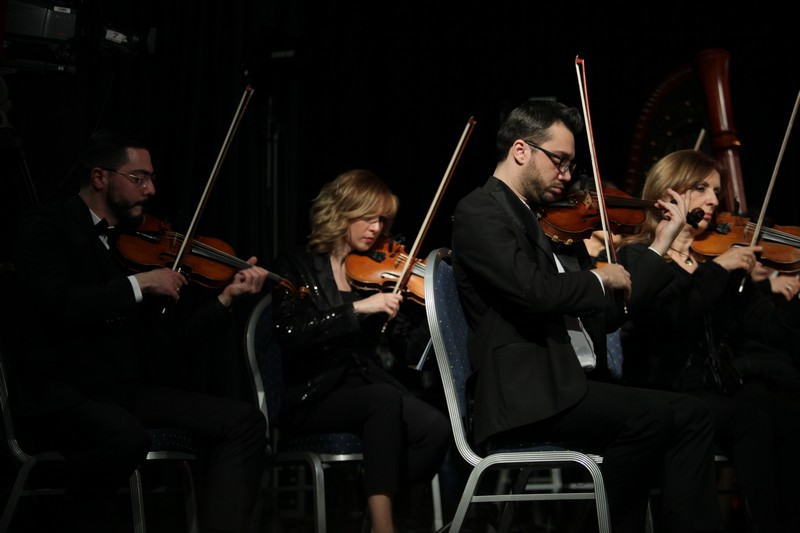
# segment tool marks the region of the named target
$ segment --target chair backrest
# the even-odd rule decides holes
[[[247,321],[245,331],[245,352],[247,356],[256,400],[268,423],[267,436],[270,437],[270,431],[276,426],[283,390],[281,377],[282,373],[280,348],[272,331],[273,326],[272,315],[272,294],[270,293],[262,297],[252,310]]]
[[[461,303],[452,267],[450,263],[450,250],[442,247],[431,252],[427,258],[424,277],[424,287],[427,316],[438,367],[442,381],[449,415],[457,449],[464,459],[474,467],[482,458],[472,449],[467,436],[467,423],[468,409],[467,380],[471,372],[467,348],[468,327]]]

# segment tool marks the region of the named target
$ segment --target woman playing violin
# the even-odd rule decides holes
[[[703,261],[692,249],[693,241],[708,230],[723,193],[723,169],[716,160],[698,151],[684,150],[666,155],[651,168],[644,186],[642,197],[652,199],[666,198],[668,188],[681,192],[691,191],[689,210],[700,206],[706,214],[695,229],[687,223],[664,257],[671,267],[671,281],[657,296],[631,316],[622,336],[624,353],[634,355],[625,359],[624,378],[631,385],[666,388],[696,395],[708,403],[715,418],[716,444],[723,453],[733,459],[738,485],[753,523],[760,532],[800,531],[797,503],[800,499],[800,489],[796,484],[800,469],[793,457],[800,444],[800,404],[779,393],[759,379],[742,379],[731,363],[731,347],[747,338],[775,346],[800,332],[800,301],[796,297],[777,306],[768,295],[755,288],[749,276],[756,265],[760,246],[732,247],[710,260]],[[659,220],[657,214],[649,213],[639,233],[623,241],[619,259],[624,264],[636,260],[644,251]]]
[[[287,291],[277,293],[274,318],[282,352],[284,377],[286,386],[281,415],[284,431],[302,433],[349,431],[362,436],[364,458],[364,486],[374,533],[393,533],[393,499],[402,485],[429,482],[438,470],[450,443],[449,422],[442,412],[411,394],[386,368],[394,358],[401,359],[421,333],[427,342],[427,325],[423,315],[414,323],[400,293],[363,292],[350,286],[345,266],[350,253],[368,251],[390,228],[398,208],[398,199],[377,175],[365,170],[351,170],[325,185],[314,200],[310,215],[311,234],[306,248],[277,258],[276,269],[301,290],[302,297]],[[409,303],[418,312],[423,308]]]

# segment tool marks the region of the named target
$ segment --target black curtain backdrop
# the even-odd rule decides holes
[[[653,89],[671,70],[692,62],[699,50],[719,47],[731,52],[730,71],[734,124],[739,136],[748,205],[760,208],[800,84],[785,9],[766,1],[757,9],[737,11],[724,2],[661,2],[635,7],[617,7],[598,2],[572,2],[549,5],[519,2],[406,3],[386,6],[363,2],[302,5],[284,0],[215,2],[74,0],[80,35],[72,45],[75,74],[21,68],[2,72],[13,105],[9,115],[40,201],[75,192],[74,157],[90,132],[99,127],[121,127],[143,131],[152,141],[159,180],[154,212],[183,231],[190,223],[247,83],[256,89],[198,223],[199,234],[222,238],[244,258],[256,254],[265,265],[286,246],[305,241],[309,203],[321,185],[346,169],[365,166],[381,174],[402,198],[396,229],[414,240],[469,116],[478,122],[421,251],[449,243],[448,215],[458,198],[483,181],[494,167],[493,136],[506,111],[528,97],[554,97],[579,106],[573,59],[584,57],[601,177],[617,184],[625,172],[636,119]],[[791,136],[768,213],[781,224],[798,224],[797,136]],[[12,226],[15,212],[32,202],[17,164],[17,149],[3,152],[4,227]],[[156,27],[155,53],[125,54],[92,41],[104,24],[132,33],[143,34]],[[579,145],[579,158],[588,166],[586,146]]]
[[[141,131],[151,139],[158,180],[153,212],[182,232],[189,226],[246,85],[256,88],[197,226],[198,234],[225,240],[243,259],[255,254],[266,267],[286,247],[306,241],[309,204],[322,184],[349,168],[369,168],[382,176],[402,199],[395,230],[413,244],[469,116],[478,122],[420,249],[420,258],[436,247],[449,245],[450,215],[458,199],[485,180],[494,168],[494,134],[505,113],[528,97],[552,97],[579,106],[574,59],[584,57],[599,166],[604,180],[619,182],[625,173],[636,120],[653,89],[674,69],[691,62],[700,50],[719,47],[729,51],[732,104],[749,207],[761,206],[800,85],[789,9],[772,0],[741,9],[728,2],[660,1],[631,6],[589,1],[552,3],[492,1],[372,3],[362,1],[319,3],[273,0],[198,1],[194,0],[64,0],[78,11],[78,38],[66,45],[75,72],[11,66],[6,62],[22,47],[8,35],[1,69],[12,103],[0,167],[1,262],[11,258],[11,239],[19,212],[36,201],[27,186],[32,184],[40,202],[75,193],[74,155],[97,127],[119,127]],[[799,225],[798,131],[793,132],[767,212],[775,223]],[[101,44],[98,34],[105,24],[134,35],[156,28],[155,52],[131,52]],[[579,139],[579,159],[588,167],[586,143]],[[237,351],[240,338],[228,339]]]
[[[254,254],[267,264],[284,239],[276,239],[273,234],[290,205],[281,184],[294,165],[289,163],[288,147],[296,129],[292,118],[294,82],[287,77],[278,83],[270,79],[272,65],[270,40],[276,36],[274,8],[263,2],[122,1],[112,3],[93,0],[75,3],[80,34],[73,45],[74,73],[53,72],[31,66],[3,72],[13,106],[10,120],[21,145],[39,201],[47,201],[77,192],[74,158],[91,132],[101,127],[117,127],[142,133],[149,139],[158,176],[157,195],[151,210],[181,232],[191,224],[247,84],[254,86],[254,95],[243,116],[197,224],[198,234],[220,238],[232,245],[243,258]],[[151,27],[157,29],[154,53],[107,47],[96,36],[105,23],[128,34],[146,34]],[[14,182],[12,210],[17,211],[34,202],[28,194],[16,163],[17,149],[4,154],[4,181]]]

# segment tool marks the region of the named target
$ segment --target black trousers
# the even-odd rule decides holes
[[[796,481],[800,478],[800,465],[796,460],[797,451],[800,447],[800,404],[796,395],[782,394],[763,382],[751,381],[731,397],[705,392],[696,394],[710,405],[714,416],[717,443],[721,450],[734,461],[737,483],[757,530],[761,533],[800,531],[800,513],[798,506],[800,491]]]
[[[25,418],[23,426],[39,445],[64,452],[74,465],[65,499],[66,519],[76,530],[87,531],[105,527],[104,523],[93,523],[105,501],[123,486],[135,469],[143,463],[149,448],[147,428],[167,427],[185,429],[197,439],[206,455],[202,500],[199,504],[201,531],[238,533],[247,531],[261,479],[266,442],[266,422],[260,410],[246,402],[170,388],[128,385],[111,392],[93,394],[91,399],[51,415]]]
[[[503,433],[493,440],[497,443],[507,442],[554,441],[587,443],[587,450],[603,454],[602,471],[610,509],[611,528],[614,533],[641,533],[644,529],[647,505],[652,488],[660,486],[662,493],[662,524],[657,530],[667,533],[683,533],[720,530],[721,526],[714,459],[714,428],[709,407],[693,396],[612,384],[589,380],[586,394],[578,404],[565,412],[544,421]]]
[[[305,409],[295,417],[291,431],[300,433],[319,432],[351,432],[360,436],[363,443],[364,469],[364,486],[367,496],[377,494],[395,495],[401,485],[431,480],[440,467],[452,440],[449,419],[438,409],[389,383],[369,383],[355,375],[340,387],[326,396],[324,400]]]

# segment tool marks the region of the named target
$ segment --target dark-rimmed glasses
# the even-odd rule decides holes
[[[572,174],[577,166],[576,162],[565,157],[560,156],[543,148],[536,144],[527,140],[523,141],[530,146],[542,152],[551,159],[551,161],[562,175],[568,172]]]
[[[114,169],[99,167],[104,171],[122,175],[134,184],[143,189],[147,186],[148,183],[154,183],[156,179],[155,174],[143,175],[139,175],[123,172]]]

